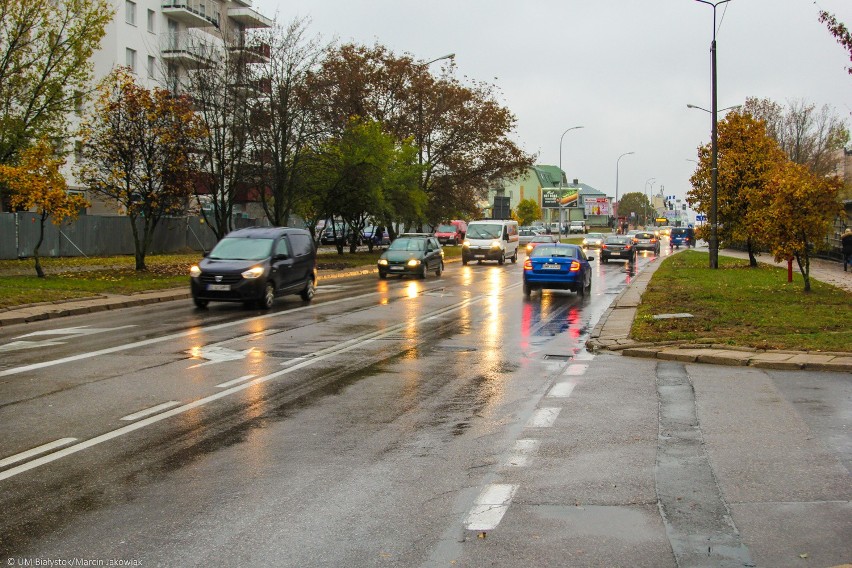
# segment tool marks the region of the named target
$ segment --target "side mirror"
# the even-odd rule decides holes
[[[285,253],[279,253],[274,256],[274,260],[287,260],[289,257],[289,255]]]
[[[592,261],[596,258],[593,256],[587,256],[587,260],[590,261]]]

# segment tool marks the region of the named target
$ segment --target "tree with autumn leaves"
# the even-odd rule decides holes
[[[64,163],[64,159],[57,155],[50,143],[43,139],[21,152],[19,162],[16,166],[0,165],[0,178],[10,192],[9,200],[12,207],[16,209],[29,210],[34,209],[39,218],[39,237],[33,252],[36,273],[39,278],[45,277],[40,261],[39,250],[43,242],[45,225],[48,218],[56,225],[60,225],[65,219],[75,220],[80,209],[88,206],[88,202],[78,194],[68,194],[65,180],[60,171]]]
[[[83,143],[82,158],[76,166],[76,176],[89,190],[115,205],[130,220],[135,249],[136,270],[146,270],[145,256],[153,238],[155,228],[164,216],[184,214],[194,190],[194,184],[198,171],[198,150],[207,134],[187,97],[174,95],[167,90],[158,88],[148,90],[138,85],[129,70],[120,68],[112,72],[101,84],[93,115],[81,126],[80,134]]]
[[[730,112],[718,126],[717,229],[720,247],[745,242],[752,267],[757,265],[755,254],[761,250],[769,250],[777,260],[795,258],[804,279],[805,291],[810,291],[809,260],[815,243],[821,243],[840,209],[838,193],[842,183],[838,177],[818,175],[805,165],[796,163],[788,157],[767,130],[765,121],[754,117],[746,110]],[[698,148],[699,163],[691,179],[692,188],[688,194],[689,204],[698,211],[709,212],[712,192],[710,172],[711,149],[709,144]],[[699,236],[706,236],[709,225],[699,229]]]

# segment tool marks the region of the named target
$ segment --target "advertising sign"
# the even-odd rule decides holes
[[[571,206],[575,206],[578,198],[578,189],[574,188],[567,188],[562,190],[556,189],[542,189],[542,208],[555,208]]]
[[[603,215],[608,216],[611,214],[609,198],[604,197],[600,198],[585,198],[584,200],[585,216],[594,215]]]

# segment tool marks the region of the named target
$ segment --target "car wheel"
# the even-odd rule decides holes
[[[467,258],[463,257],[462,260],[463,267],[464,265],[465,267],[468,263],[469,262]]]
[[[209,303],[209,301],[196,298],[193,298],[194,305],[198,308],[203,309],[207,307]]]
[[[378,275],[380,280],[381,278],[382,280],[387,279],[387,275],[385,272],[379,271]]]
[[[424,263],[421,268],[421,271],[419,276],[421,279],[425,279],[427,276],[427,267],[425,263]]]
[[[590,276],[588,284],[585,289],[586,293],[590,293],[592,288],[592,279]]]
[[[517,263],[518,257],[517,248],[514,252],[513,256],[511,258],[512,264]]]
[[[585,286],[581,283],[580,283],[575,290],[578,296],[583,297],[586,295],[586,291]]]
[[[523,293],[525,297],[529,297],[531,294],[531,288],[528,283],[524,283],[523,286]]]
[[[602,262],[602,263],[607,264],[608,262],[608,258],[601,258]]]
[[[498,260],[498,264],[500,265],[504,265],[505,263],[505,254],[501,252],[501,254]]]
[[[275,295],[275,287],[272,281],[266,283],[264,290],[264,294],[258,302],[260,308],[265,309],[269,309],[273,306]]]
[[[303,300],[308,302],[311,301],[315,294],[315,284],[313,279],[309,279],[305,287],[301,292],[300,295]]]
[[[443,267],[443,262],[439,262],[439,263],[435,272],[436,276],[439,277],[442,275]]]

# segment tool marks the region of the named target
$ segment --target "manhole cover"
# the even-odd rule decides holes
[[[573,359],[573,355],[550,354],[546,354],[544,357],[545,360],[569,361]]]

